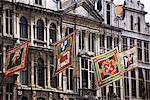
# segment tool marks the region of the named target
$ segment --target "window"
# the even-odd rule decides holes
[[[138,28],[138,32],[140,32],[140,25],[141,21],[140,23],[140,17],[138,17],[138,24],[137,22]]]
[[[136,82],[135,73],[135,69],[134,69],[132,70],[131,71],[131,80],[132,92],[132,97],[136,97]]]
[[[46,100],[46,99],[42,97],[38,97],[40,98],[37,98],[37,100]]]
[[[37,39],[43,41],[44,41],[44,24],[42,20],[38,20],[37,23]]]
[[[111,36],[107,36],[107,51],[112,49],[112,37]]]
[[[105,39],[104,41],[104,35],[100,34],[100,54],[104,53],[105,51],[105,47],[104,43]]]
[[[118,37],[114,37],[114,47],[119,47],[119,38]]]
[[[130,19],[130,29],[133,30],[133,16],[131,14]]]
[[[69,67],[71,68],[69,68],[66,70],[67,82],[67,89],[69,90],[73,90],[74,85],[72,84],[74,84],[73,81],[73,68]]]
[[[23,85],[27,85],[28,83],[28,66],[26,66],[26,69],[20,72],[20,83]]]
[[[7,83],[6,88],[6,100],[12,100],[13,98],[12,99],[13,91],[13,83]]]
[[[94,33],[90,33],[88,39],[88,47],[89,51],[95,52],[94,51],[94,47],[95,35]]]
[[[22,100],[28,100],[28,98],[23,96],[21,99]]]
[[[49,31],[50,33],[50,37],[49,35],[50,39],[50,43],[54,43],[58,40],[56,39],[57,37],[57,31],[56,26],[53,22],[52,24],[51,22]]]
[[[145,60],[144,58],[145,62],[149,62],[149,45],[148,44],[149,42],[144,41],[144,54]]]
[[[128,49],[127,42],[127,37],[123,37],[123,50],[127,50]]]
[[[85,31],[86,30],[82,30],[79,35],[79,49],[83,50],[84,48],[85,42],[84,44]]]
[[[146,84],[147,88],[146,86],[147,90],[147,98],[150,98],[150,76],[149,78],[150,74],[150,70],[148,69],[145,70],[146,78]]]
[[[38,85],[40,86],[44,86],[44,60],[41,58],[39,58],[37,62],[38,63],[37,67],[37,71],[38,81]]]
[[[54,53],[52,53],[54,52],[50,53],[50,79],[51,87],[56,88],[57,88],[58,83],[58,79],[57,81],[58,77],[59,76],[54,76],[54,69],[55,71],[54,62]]]
[[[105,86],[101,88],[102,100],[106,100],[106,86]]]
[[[119,81],[115,81],[116,87],[116,93],[117,97],[121,98],[120,94],[121,96],[120,91],[120,79]]]
[[[35,0],[35,4],[43,5],[42,4],[42,0]]]
[[[12,10],[8,10],[7,8],[6,13],[6,33],[12,35],[13,33],[13,11]]]
[[[81,70],[81,80],[80,78],[81,82],[82,86],[81,84],[82,87],[81,88],[95,89],[93,88],[95,87],[94,84],[95,84],[94,81],[94,70],[91,65],[91,61],[87,59],[82,57],[80,60]]]
[[[125,88],[125,97],[128,98],[129,96],[129,80],[126,76],[126,78],[124,78]]]
[[[73,28],[67,27],[65,32],[65,36],[66,36],[72,33],[73,32]]]
[[[28,38],[28,23],[26,18],[25,17],[21,17],[20,20],[20,37],[24,38]]]
[[[101,0],[98,0],[97,5],[97,10],[101,11],[102,9],[102,4]]]
[[[110,4],[107,4],[107,24],[111,25],[110,24],[110,11],[111,13],[110,8]]]
[[[137,40],[138,52],[138,60],[140,60],[141,62],[142,58],[142,41],[141,40]]]
[[[130,38],[130,48],[133,48],[134,46],[134,39],[132,38]]]

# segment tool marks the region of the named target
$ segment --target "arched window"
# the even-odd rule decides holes
[[[101,11],[102,7],[102,3],[101,0],[98,0],[97,3],[97,10]]]
[[[111,25],[110,24],[110,4],[107,4],[107,24]]]
[[[140,33],[140,17],[138,17],[138,24],[137,22],[138,26],[138,30]]]
[[[42,97],[38,97],[40,98],[37,98],[37,100],[46,100],[46,99]]]
[[[57,32],[56,26],[53,22],[52,24],[51,22],[49,31],[50,33],[50,43],[55,43],[57,39],[56,40]]]
[[[37,62],[38,64],[37,69],[38,83],[39,86],[44,86],[44,60],[41,58],[39,58]]]
[[[28,98],[23,96],[21,99],[22,100],[28,100]]]
[[[130,27],[132,31],[133,29],[133,16],[131,14],[130,19]]]
[[[37,23],[37,39],[43,41],[44,41],[44,22],[42,20],[38,20]]]
[[[20,20],[20,37],[24,38],[28,38],[28,23],[26,18],[25,17],[21,17]]]

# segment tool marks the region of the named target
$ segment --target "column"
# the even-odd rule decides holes
[[[107,36],[108,35],[104,34],[104,42],[105,52],[107,52]]]
[[[139,77],[138,68],[135,68],[135,73],[136,77],[135,75],[136,79],[136,96],[138,100],[139,98]]]
[[[19,28],[19,17],[15,10],[12,11],[14,11],[13,16],[13,31],[14,37],[19,38],[20,32],[18,32]]]
[[[6,10],[4,10],[3,13],[3,33],[6,37]]]
[[[130,38],[127,37],[127,49],[130,49]]]
[[[31,26],[30,24],[31,30],[30,28],[30,33],[31,37],[30,35],[31,40],[31,44],[33,47],[34,43],[34,17],[32,16],[30,16],[30,22]]]
[[[46,72],[48,67],[46,63],[44,63],[44,87],[47,88],[47,78],[48,76]]]
[[[65,35],[66,27],[64,26],[62,26],[62,29],[61,38],[65,37]]]
[[[59,81],[58,86],[59,84],[58,89],[61,90],[62,90],[62,72],[58,74],[59,76]]]
[[[131,71],[128,71],[129,79],[129,100],[132,100],[132,89],[131,76]]]
[[[57,28],[58,32],[57,31],[58,35],[57,33],[57,39],[58,41],[61,40],[61,33],[60,28],[61,30],[60,25],[58,25],[58,30]]]
[[[51,86],[50,81],[50,76],[51,78],[50,73],[50,57],[48,52],[47,57],[47,75],[48,73],[47,78],[48,76],[47,81],[48,88],[52,87]]]
[[[34,78],[35,78],[34,75],[35,71],[34,73],[34,54],[35,53],[31,52],[31,87],[35,87]]]
[[[5,69],[6,59],[6,46],[7,45],[3,44],[3,73],[5,73]],[[2,83],[2,97],[3,95],[2,100],[6,100],[6,84],[7,86],[5,79],[4,79]],[[3,75],[3,77],[4,77],[4,76]]]
[[[85,33],[84,42],[85,40],[84,44],[85,42],[85,48],[82,49],[86,51],[86,52],[90,51],[88,49],[88,43],[89,43],[88,39],[90,32],[88,29]]]
[[[95,51],[96,55],[99,55],[99,50],[100,46],[99,42],[100,44],[100,33],[98,31],[95,36],[95,43],[94,43],[96,50]]]
[[[106,100],[109,100],[108,94],[109,90],[109,85],[107,85],[106,88]]]
[[[49,44],[50,41],[50,36],[49,38],[50,34],[49,29],[49,24],[48,24],[46,29],[47,33],[46,31],[47,35],[47,45],[48,49],[49,47],[50,42]],[[47,21],[47,23],[48,23],[48,22]]]
[[[67,91],[67,81],[66,70],[64,70],[63,73],[63,91]]]
[[[149,63],[150,61],[150,49],[149,50]],[[148,42],[148,47],[150,48],[150,42]]]
[[[120,79],[120,88],[121,100],[122,100],[126,99],[124,97],[125,92],[124,94],[124,79]]]
[[[145,62],[145,58],[144,51],[144,41],[142,41],[142,62]]]

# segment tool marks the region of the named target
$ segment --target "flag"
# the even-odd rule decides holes
[[[98,83],[99,86],[102,86],[114,81],[118,80],[122,78],[123,78],[123,73],[119,63],[120,62],[119,59],[118,52],[118,48],[116,48],[114,49],[109,51],[99,56],[94,57],[93,56],[92,61],[96,74],[96,79]]]
[[[130,70],[138,66],[138,60],[137,53],[137,49],[138,48],[134,47],[130,49],[122,52],[118,54],[120,55],[119,56],[121,63],[120,67],[121,66],[122,66],[126,72],[127,71]]]
[[[123,15],[124,13],[124,1],[126,0],[113,0],[113,2],[115,6],[115,15],[118,17],[125,16]]]
[[[59,73],[66,69],[72,65],[72,52],[73,48],[72,50],[73,46],[73,43],[74,33],[73,33],[69,35],[60,41],[55,44],[55,67],[56,65],[55,72],[55,76]]]
[[[28,43],[30,42],[24,42],[24,43],[16,47],[11,49],[7,52],[7,55],[6,60],[7,58],[6,68],[5,77],[9,77],[8,76],[15,73],[16,72],[20,71],[25,68],[26,60],[28,52]]]

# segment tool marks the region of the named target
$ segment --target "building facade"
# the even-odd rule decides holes
[[[145,17],[146,13],[144,10],[144,5],[138,0],[125,0],[124,16],[120,18],[116,17],[114,11],[114,3],[110,0],[42,0],[1,0],[0,5],[1,5],[0,20],[0,72],[1,70],[0,79],[0,100],[80,100],[82,97],[103,100],[111,100],[115,99],[120,100],[137,100],[150,99],[150,24],[145,22]],[[135,46],[138,46],[138,67],[133,70],[126,72],[124,79],[119,80],[101,88],[96,85],[94,70],[91,63],[91,57],[102,54],[116,47],[118,47],[120,51],[129,49]],[[55,68],[54,59],[54,44],[72,32],[75,32],[75,42],[73,50],[74,55],[72,66],[58,75],[54,77],[53,74]],[[29,50],[25,70],[18,72],[11,76],[5,79],[2,77],[6,70],[5,66],[7,50],[15,46],[17,43],[21,43],[26,40],[30,41]],[[142,86],[146,83],[146,88]],[[144,76],[146,80],[142,81]]]

